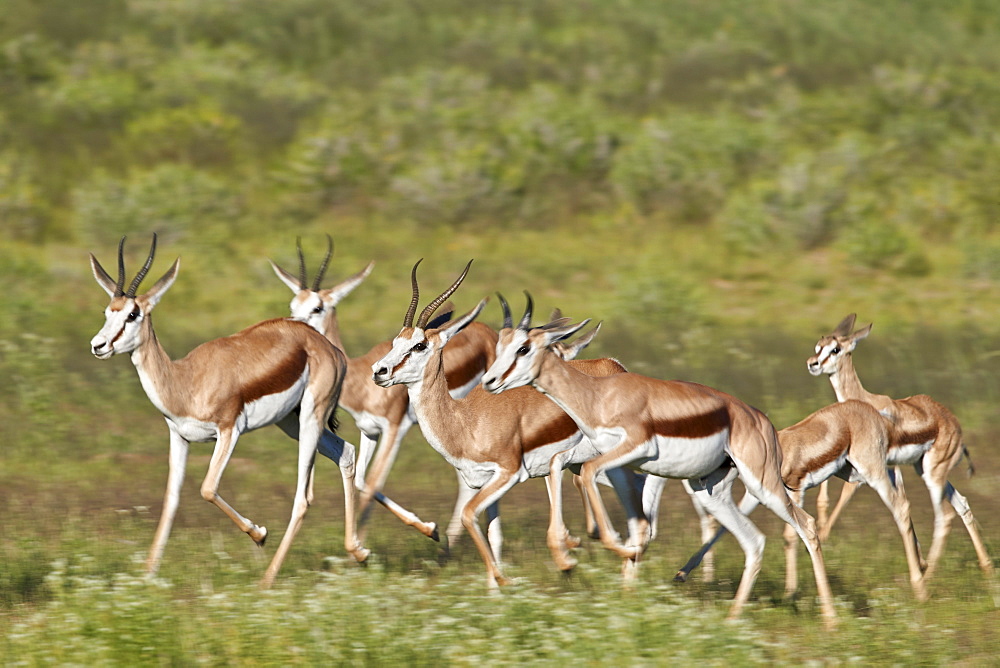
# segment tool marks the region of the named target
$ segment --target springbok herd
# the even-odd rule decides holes
[[[346,550],[360,563],[369,556],[363,540],[372,499],[422,533],[438,541],[438,528],[381,494],[404,434],[418,421],[425,439],[458,471],[458,501],[446,533],[450,544],[466,529],[485,563],[490,587],[502,585],[499,501],[517,482],[544,476],[551,500],[547,543],[557,567],[567,571],[576,564],[569,551],[580,542],[567,531],[562,515],[562,470],[570,468],[588,511],[588,532],[622,558],[624,579],[635,578],[637,563],[656,531],[656,514],[666,478],[682,479],[702,522],[704,546],[676,576],[681,580],[704,558],[722,531],[732,532],[745,554],[745,566],[729,615],[739,616],[761,567],[765,537],[747,516],[760,503],[786,521],[786,590],[795,591],[796,534],[811,557],[823,618],[832,626],[835,614],[820,545],[859,484],[871,485],[889,509],[901,535],[915,597],[924,600],[956,511],[966,526],[984,572],[993,568],[967,500],[948,481],[948,474],[967,453],[956,416],[925,394],[897,400],[865,391],[854,368],[851,353],[872,325],[856,330],[852,314],[818,342],[806,368],[813,375],[827,374],[839,401],[778,432],[763,413],[726,393],[693,382],[660,380],[630,373],[616,359],[574,360],[601,327],[572,342],[567,341],[590,321],[573,324],[556,310],[547,324],[532,326],[532,299],[516,326],[507,302],[499,296],[505,322],[499,332],[474,321],[487,301],[454,320],[449,299],[465,278],[471,262],[452,285],[418,312],[417,262],[412,271],[412,298],[396,337],[353,359],[344,354],[335,307],[370,274],[373,264],[329,289],[320,288],[332,253],[332,240],[313,283],[308,286],[302,246],[297,277],[272,263],[278,278],[292,290],[291,317],[264,321],[230,336],[205,342],[180,360],[171,360],[156,339],[150,312],[178,277],[179,258],[146,293],[136,294],[156,255],[155,234],[147,259],[126,290],[122,237],[115,281],[91,254],[93,276],[111,298],[102,328],[90,343],[98,359],[129,352],[147,396],[165,417],[170,435],[169,472],[162,512],[145,565],[147,573],[156,574],[175,517],[190,441],[216,441],[201,493],[262,546],[268,533],[233,508],[218,493],[221,477],[241,434],[273,423],[299,442],[298,475],[290,523],[260,585],[272,584],[312,500],[316,451],[336,462],[344,480]],[[932,545],[925,560],[915,535],[898,465],[912,464],[929,491],[935,518]],[[624,542],[611,523],[596,483],[611,485],[626,511],[628,533]],[[338,404],[351,414],[362,433],[358,449],[337,435],[334,413]],[[826,482],[833,474],[847,481],[839,502],[827,518]],[[819,485],[818,523],[802,509],[804,490]],[[737,505],[731,487],[739,477],[748,491]],[[486,536],[478,521],[487,512]]]

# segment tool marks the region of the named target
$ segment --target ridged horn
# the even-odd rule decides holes
[[[124,234],[119,243],[118,252],[118,279],[116,285],[115,296],[124,296],[124,288],[125,274],[123,253],[123,249],[126,238]]]
[[[530,323],[533,310],[533,299],[528,291],[524,291],[527,301],[525,313],[518,325],[518,329],[527,331],[530,327]]]
[[[296,244],[299,261],[299,286],[300,290],[306,290],[306,267],[303,253],[301,245],[301,237],[297,237]]]
[[[474,260],[470,260],[461,274],[449,288],[426,306],[419,317],[416,326],[418,328],[423,328],[436,309],[448,299],[457,289],[464,280]]]
[[[325,256],[322,262],[318,273],[315,279],[312,290],[315,292],[319,291],[321,282],[323,278],[333,251],[333,246],[332,237],[327,233],[328,248]]]
[[[136,291],[148,272],[152,264],[155,254],[157,239],[157,234],[153,232],[153,236],[149,254],[146,261],[133,280],[124,296],[132,298],[136,297]]]
[[[415,263],[412,269],[411,274],[412,298],[407,312],[404,318],[403,324],[403,328],[412,327],[413,323],[413,318],[416,312],[419,299],[419,289],[416,275],[417,269],[423,258],[422,258]]]
[[[509,329],[513,328],[513,324],[511,311],[509,305],[501,293],[497,292],[497,295],[501,305],[504,318],[502,328]]]

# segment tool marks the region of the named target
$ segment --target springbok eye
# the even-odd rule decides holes
[[[312,311],[313,314],[317,314],[322,313],[324,309],[322,305],[315,307]]]
[[[418,352],[424,352],[427,348],[427,344],[422,341],[413,346],[411,350]]]
[[[841,348],[838,346],[839,347],[834,347],[830,353],[835,355],[840,353],[841,352]]]
[[[137,319],[140,314],[140,310],[137,306],[127,317],[128,321],[133,321]]]
[[[516,352],[517,356],[522,356],[527,355],[530,351],[530,350],[529,346],[521,346]]]

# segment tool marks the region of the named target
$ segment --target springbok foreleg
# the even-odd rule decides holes
[[[581,478],[578,474],[574,474],[572,478],[573,484],[580,494],[584,508],[586,533],[589,538],[595,539],[599,539],[599,531],[590,502]]]
[[[212,503],[221,509],[240,529],[246,533],[261,547],[267,538],[267,531],[265,527],[257,525],[239,513],[223,499],[218,493],[222,475],[230,459],[240,434],[236,426],[220,429],[207,474],[200,489],[202,498]]]
[[[167,484],[160,519],[145,564],[145,571],[150,576],[157,574],[167,540],[169,536],[179,503],[180,491],[183,483],[189,446],[187,441],[171,427],[170,433],[169,466]]]
[[[439,540],[437,524],[433,522],[425,522],[418,516],[387,497],[382,493],[389,471],[393,465],[403,437],[414,422],[407,420],[399,424],[390,424],[389,428],[381,435],[381,444],[378,457],[372,470],[364,478],[360,461],[356,481],[360,479],[361,497],[359,519],[359,539],[363,545],[366,536],[367,524],[371,509],[371,500],[374,499],[405,524],[414,528],[435,541]],[[367,468],[367,461],[363,464]],[[367,456],[371,458],[370,451]]]
[[[624,559],[636,559],[641,555],[643,547],[636,545],[623,545],[619,534],[614,530],[608,513],[597,487],[597,475],[603,471],[621,467],[646,455],[651,446],[644,449],[642,445],[637,448],[631,444],[625,442],[586,462],[581,467],[581,478],[595,516],[602,544]],[[648,532],[648,521],[643,517],[641,522],[646,525],[640,530]]]
[[[569,555],[569,549],[579,545],[579,540],[570,535],[564,521],[563,512],[562,485],[563,471],[573,453],[571,449],[554,454],[550,460],[549,474],[546,478],[546,483],[550,504],[550,519],[547,534],[547,543],[556,566],[563,571],[569,571],[577,564],[577,560]]]
[[[501,573],[499,565],[478,523],[479,516],[485,508],[497,503],[504,494],[519,481],[519,472],[498,470],[492,479],[474,494],[462,511],[462,522],[465,529],[473,540],[487,569],[487,584],[490,589],[494,589],[501,585],[510,584],[509,580]]]

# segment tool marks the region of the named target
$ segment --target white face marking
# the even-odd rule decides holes
[[[139,326],[144,316],[134,299],[127,299],[120,310],[113,309],[109,306],[105,310],[105,323],[98,333],[91,339],[91,352],[100,359],[107,359],[115,354],[132,352],[139,344]]]
[[[373,381],[378,385],[385,387],[398,384],[412,385],[422,380],[424,370],[434,349],[433,345],[426,337],[422,329],[414,329],[411,336],[407,337],[398,336],[393,340],[392,349],[381,359],[372,365]]]
[[[290,301],[290,313],[292,318],[304,322],[314,329],[325,335],[325,318],[328,308],[319,293],[311,291],[301,291]]]
[[[497,358],[483,376],[483,386],[487,391],[496,394],[509,389],[529,385],[537,378],[533,370],[535,357],[541,352],[541,348],[529,342],[528,332],[515,328],[508,337],[502,337],[497,346]]]

